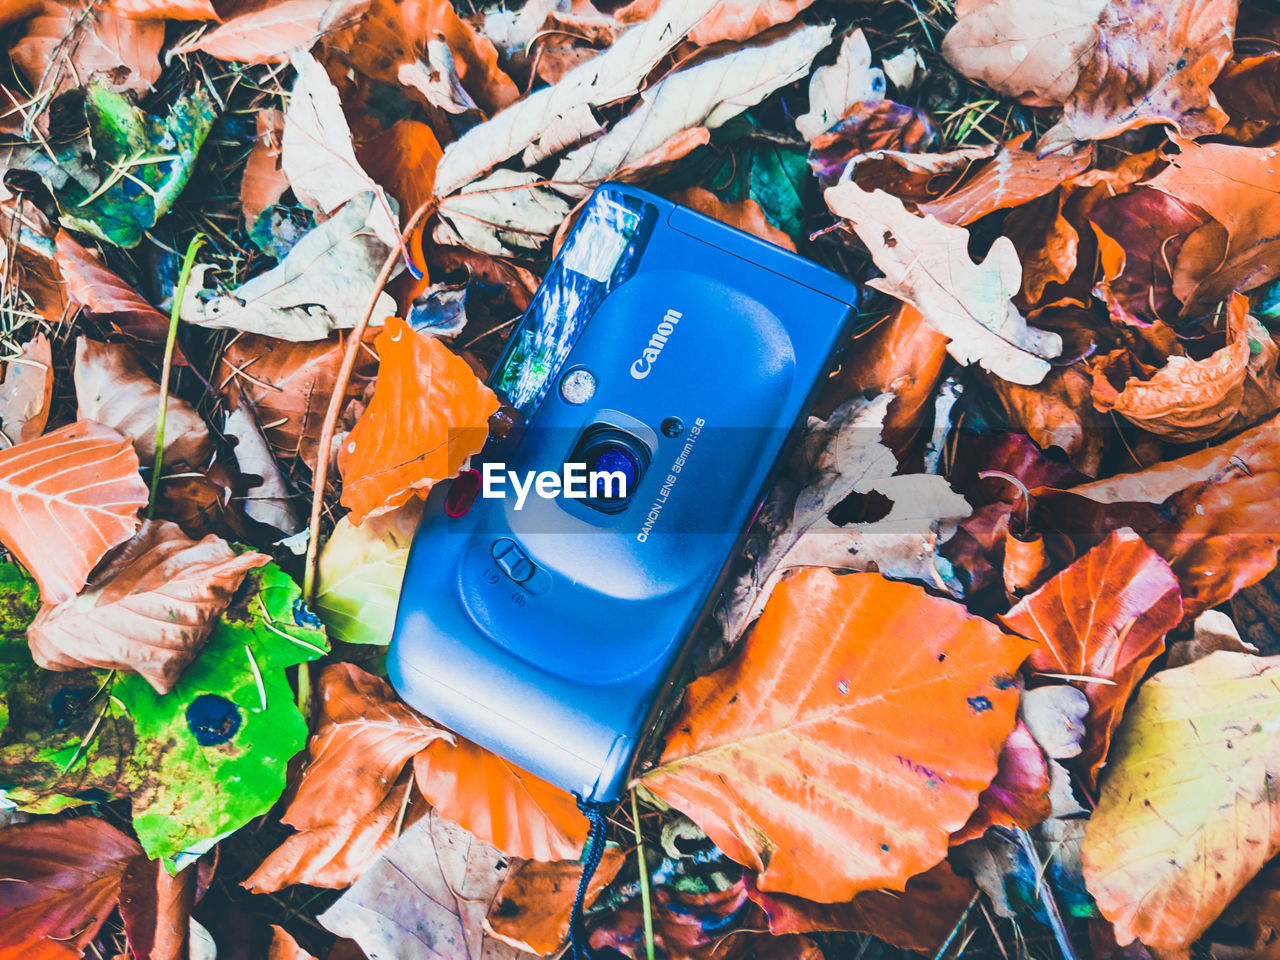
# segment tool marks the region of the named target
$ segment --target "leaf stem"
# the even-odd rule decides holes
[[[634,831],[637,848],[637,857],[643,912],[646,955],[646,960],[655,960],[655,947],[653,931],[649,878],[637,802],[636,792],[633,788],[630,792],[630,800]]]
[[[402,258],[405,240],[422,220],[436,211],[439,201],[434,197],[418,207],[401,230],[401,245],[390,250],[375,281],[362,316],[349,333],[341,365],[333,386],[321,431],[313,475],[312,503],[304,571],[303,599],[309,606],[314,603],[318,557],[318,543],[332,442],[343,399],[365,331],[376,308],[379,297],[397,262]]]
[[[148,519],[153,518],[162,466],[169,384],[179,316],[187,285],[198,252],[206,240],[204,234],[197,233],[189,242],[181,267],[173,297],[165,345],[160,386],[159,406],[155,436],[155,456],[147,510]]]

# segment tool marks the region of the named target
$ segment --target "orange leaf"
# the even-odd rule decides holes
[[[476,836],[517,858],[548,861],[579,858],[590,828],[572,796],[460,736],[455,744],[434,743],[414,757],[414,771],[420,791],[435,808]]]
[[[909,879],[903,892],[869,891],[859,894],[848,903],[830,904],[816,903],[786,894],[766,893],[759,890],[752,874],[746,877],[747,894],[767,913],[770,932],[775,935],[821,931],[851,931],[871,934],[900,948],[934,956],[948,937],[973,898],[976,889],[971,881],[956,876],[947,862],[943,861],[928,871]]]
[[[945,857],[949,834],[963,825],[997,771],[997,757],[1014,724],[1018,694],[1011,676],[1031,645],[968,613],[959,604],[930,596],[921,588],[870,574],[834,575],[823,568],[807,568],[778,586],[740,656],[726,668],[691,684],[659,765],[641,781],[652,792],[690,816],[727,855],[760,873],[760,888],[827,902],[845,901],[861,891],[901,885]]]
[[[286,60],[293,49],[308,49],[324,34],[345,27],[359,18],[367,6],[366,0],[268,0],[261,0],[194,41],[172,48],[170,55],[199,51],[221,60],[256,64]]]
[[[12,957],[57,956],[57,951],[39,945],[42,938],[51,938],[78,954],[91,942],[116,904],[122,875],[132,859],[143,854],[140,845],[102,819],[87,816],[70,819],[11,824],[0,830],[0,920],[6,946],[24,948]]]
[[[434,725],[398,700],[389,684],[349,663],[327,665],[318,681],[321,721],[308,745],[309,761],[282,821],[308,831],[338,823],[351,823],[373,812],[392,790],[406,761],[436,739],[452,739],[452,734]],[[341,789],[343,803],[334,805],[334,791]]]
[[[766,241],[795,252],[795,244],[787,234],[769,222],[762,208],[750,197],[731,203],[723,201],[712,192],[701,187],[691,187],[671,197],[673,201],[682,204],[708,216],[753,234]]]
[[[1038,141],[1042,153],[1060,148],[1074,140],[1104,140],[1139,126],[1171,122],[1183,136],[1192,138],[1220,131],[1228,119],[1209,87],[1231,55],[1237,8],[1236,0],[1176,0],[1155,4],[1140,0],[1115,0],[1104,7],[1097,24],[1097,41],[1070,97],[1065,101],[1062,119]]]
[[[133,539],[123,546],[78,596],[56,606],[44,605],[27,631],[32,657],[44,669],[65,670],[87,667],[130,670],[141,674],[159,693],[167,693],[202,648],[218,616],[226,609],[247,572],[269,562],[270,557],[252,552],[237,554],[223,541],[211,535],[197,542],[186,537],[175,523],[147,520]]]
[[[562,946],[568,936],[572,906],[582,872],[582,864],[574,860],[547,862],[532,860],[520,864],[505,879],[484,922],[486,931],[509,945],[538,956],[551,956]],[[590,881],[583,905],[588,907],[617,875],[626,857],[621,848],[609,847],[604,850],[597,870]]]
[[[434,338],[415,332],[401,318],[391,317],[376,342],[381,364],[371,402],[339,451],[338,463],[343,479],[342,503],[350,509],[353,524],[403,505],[415,493],[424,497],[436,482],[456,475],[466,458],[480,450],[487,436],[487,420],[500,406],[493,392],[476,377],[467,363]]]
[[[301,948],[290,934],[278,925],[271,924],[272,938],[268,953],[267,960],[317,960],[314,956]]]
[[[399,202],[401,224],[406,223],[418,207],[430,200],[434,187],[436,166],[442,155],[442,149],[430,127],[417,120],[405,119],[399,121],[384,133],[365,144],[357,151],[357,158],[367,173]]]
[[[401,831],[421,818],[429,808],[420,798],[411,794],[413,787],[412,771],[405,770],[393,787],[373,810],[356,820],[347,820],[299,832],[289,837],[267,857],[242,885],[252,893],[271,893],[293,884],[300,884],[338,889],[352,884],[399,835]]]
[[[3,381],[0,385],[0,431],[11,446],[19,442],[38,438],[43,431],[48,419],[54,381],[51,348],[48,338],[42,333],[36,333],[22,348],[21,356],[6,363]]]
[[[814,1],[812,0],[723,0],[693,27],[688,36],[690,42],[702,46],[724,41],[742,42],[776,25],[793,20]]]
[[[27,22],[23,38],[10,49],[11,59],[31,84],[30,89],[55,96],[67,90],[79,87],[95,74],[104,74],[111,89],[146,94],[159,79],[161,71],[158,55],[163,44],[165,28],[163,22],[137,21],[114,15],[84,0],[45,0],[39,13]]]
[[[147,488],[138,473],[138,458],[128,440],[109,428],[90,421],[82,421],[0,452],[0,540],[38,580],[45,603],[60,603],[75,596],[106,551],[132,536],[138,525],[137,511],[147,503]]]
[[[1085,170],[1092,162],[1093,150],[1089,148],[1070,154],[1053,154],[1041,157],[1035,151],[1022,148],[1030,134],[1025,132],[1002,145],[992,160],[983,165],[978,173],[961,186],[938,200],[919,204],[918,211],[921,215],[934,215],[941,221],[963,226],[997,210],[1018,206],[1054,190],[1066,179]]]
[[[247,158],[241,181],[240,198],[242,213],[246,229],[252,230],[263,212],[278,202],[290,185],[281,164],[282,138],[284,127],[284,114],[280,109],[261,109],[256,116],[256,136]]]
[[[1081,760],[1091,786],[1105,759],[1112,735],[1130,695],[1153,660],[1164,650],[1164,635],[1181,621],[1183,611],[1178,582],[1168,564],[1131,529],[1118,530],[1038,590],[1024,598],[1000,619],[1008,628],[1038,642],[1028,661],[1037,671],[1099,678],[1101,682],[1072,681],[1082,689],[1091,703]]]
[[[222,20],[210,0],[110,0],[106,7],[107,12],[122,17],[139,20],[174,20],[189,21]]]

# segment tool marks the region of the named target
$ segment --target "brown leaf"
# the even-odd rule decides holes
[[[873,151],[904,152],[908,154],[920,150],[935,137],[934,127],[927,115],[911,107],[888,100],[856,103],[833,127],[813,138],[810,145],[809,164],[824,189],[837,183],[850,160]]]
[[[44,669],[63,670],[87,667],[130,670],[140,674],[160,693],[167,693],[201,649],[216,620],[230,602],[246,573],[269,562],[270,557],[252,552],[237,554],[224,542],[213,536],[195,542],[186,537],[175,523],[146,520],[134,538],[117,551],[78,596],[57,605],[45,603],[27,632],[33,658]]]
[[[963,827],[951,836],[951,844],[956,845],[980,837],[990,826],[1011,827],[1029,829],[1047,819],[1052,812],[1050,800],[1050,775],[1046,759],[1025,723],[1020,718],[1001,751],[996,775],[989,786],[979,795],[978,807]]]
[[[46,820],[5,826],[0,832],[0,919],[4,923],[5,945],[23,949],[27,956],[36,955],[46,937],[74,950],[77,956],[93,939],[116,904],[122,876],[132,860],[143,852],[137,843],[106,822],[95,817],[83,816],[72,819]]]
[[[348,819],[301,831],[289,837],[266,858],[242,885],[252,893],[272,893],[293,884],[340,889],[353,883],[401,833],[424,815],[430,808],[414,790],[412,771],[405,769],[385,797],[370,812],[354,820]]]
[[[165,20],[198,21],[221,19],[210,0],[109,0],[106,11],[117,16],[141,20]]]
[[[1038,643],[1028,661],[1037,671],[1098,679],[1094,681],[1075,680],[1091,702],[1081,761],[1091,787],[1106,757],[1113,731],[1119,723],[1129,697],[1152,661],[1164,651],[1164,635],[1182,620],[1182,605],[1178,582],[1168,564],[1133,531],[1122,528],[1012,608],[1001,620],[1005,626]]]
[[[81,337],[77,339],[74,376],[79,418],[101,423],[130,438],[141,462],[151,467],[156,457],[156,433],[159,417],[160,387],[143,370],[132,350],[127,345],[101,343]],[[164,464],[184,463],[199,468],[207,463],[214,446],[205,422],[187,401],[170,395],[166,403]]]
[[[318,960],[314,956],[300,947],[292,936],[282,926],[271,924],[272,938],[268,953],[267,960]]]
[[[919,204],[917,210],[922,215],[932,215],[944,222],[964,226],[994,211],[1018,206],[1057,189],[1062,182],[1085,170],[1092,163],[1093,153],[1089,147],[1073,154],[1060,153],[1041,157],[1034,151],[1023,148],[1030,134],[1024,133],[1003,144],[992,159],[982,165],[974,176],[939,199]]]
[[[949,834],[963,825],[996,772],[998,752],[1014,725],[1017,692],[1006,678],[1026,655],[1030,645],[967,613],[961,605],[929,596],[923,589],[868,573],[839,576],[810,567],[779,585],[740,655],[724,669],[691,683],[659,764],[642,778],[643,786],[693,819],[727,856],[760,873],[760,888],[831,902],[845,900],[864,890],[897,886],[944,858]],[[902,636],[918,638],[904,649]]]
[[[106,551],[132,536],[138,525],[137,511],[147,503],[147,488],[138,474],[138,458],[128,440],[109,428],[90,421],[82,421],[0,452],[0,540],[38,580],[45,603],[60,603],[75,596]]]
[[[1179,0],[1155,4],[1140,0],[1116,0],[1103,8],[1097,27],[1097,42],[1069,99],[1064,103],[1063,118],[1040,138],[1039,149],[1043,152],[1059,149],[1074,140],[1104,140],[1144,124],[1171,123],[1188,139],[1220,131],[1227,119],[1209,87],[1231,55],[1237,5],[1235,0]]]
[[[120,910],[131,957],[135,960],[187,960],[192,909],[197,898],[197,865],[191,864],[172,877],[159,861],[140,855],[129,864],[122,878],[120,893]]]
[[[785,894],[763,892],[758,887],[754,875],[746,874],[746,893],[766,912],[770,932],[776,935],[828,931],[849,931],[867,933],[902,949],[934,955],[948,938],[976,892],[973,882],[957,876],[944,860],[926,872],[908,879],[904,891],[869,891],[859,894],[847,903],[830,904],[814,902]]]
[[[725,41],[742,42],[776,25],[789,22],[794,19],[811,4],[814,0],[722,0],[692,28],[688,36],[689,41],[702,47]],[[622,9],[617,14],[622,20]]]
[[[158,80],[162,71],[158,56],[164,40],[164,23],[154,21],[137,21],[114,15],[85,0],[44,0],[41,9],[26,25],[23,37],[10,50],[11,59],[35,90],[52,97],[85,84],[94,76],[101,76],[111,89],[146,94]]]
[[[512,946],[538,956],[548,956],[555,953],[568,937],[571,912],[583,865],[574,859],[544,862],[530,860],[519,864],[505,879],[484,922],[486,932]],[[626,857],[620,848],[610,846],[604,850],[598,868],[590,881],[583,905],[588,907],[617,875]]]
[[[69,296],[93,316],[106,320],[121,333],[134,338],[155,343],[164,343],[170,320],[139,295],[113,272],[101,265],[98,259],[63,230],[59,230],[56,241],[57,263],[66,282]]]
[[[374,811],[391,792],[406,761],[436,739],[452,740],[452,734],[434,725],[402,703],[384,681],[347,662],[325,666],[318,681],[321,721],[308,745],[309,761],[282,820],[300,829],[312,830],[338,823],[351,823]],[[344,802],[336,808],[331,797],[340,783]]]
[[[987,380],[1003,406],[1011,429],[1028,435],[1043,449],[1058,448],[1065,453],[1073,468],[1088,476],[1097,476],[1108,442],[1114,429],[1107,417],[1095,410],[1092,399],[1093,381],[1083,364],[1075,364],[1053,367],[1039,384],[1027,386],[991,378]]]
[[[1097,43],[1096,23],[1106,0],[1079,2],[1056,0],[1029,5],[1018,0],[958,0],[955,9],[957,21],[944,38],[942,52],[947,61],[965,77],[981,81],[1004,95],[1020,98],[1033,105],[1057,105],[1066,101],[1076,86],[1082,68]]]
[[[252,64],[283,61],[293,49],[308,49],[324,34],[347,27],[361,17],[368,5],[367,0],[269,0],[257,0],[217,27],[193,41],[174,47],[169,55],[200,51],[218,59]]]
[[[281,164],[281,139],[284,127],[284,113],[277,108],[259,110],[256,116],[256,137],[246,160],[240,187],[240,201],[245,227],[252,231],[262,213],[277,203],[290,186]]]
[[[353,524],[397,507],[416,494],[424,498],[435,483],[456,474],[466,458],[480,449],[487,435],[487,419],[499,408],[495,394],[476,377],[467,363],[432,337],[416,332],[402,320],[392,316],[376,340],[380,364],[373,397],[339,452],[338,462],[343,478],[342,503],[350,509]]]
[[[20,356],[6,362],[4,380],[0,384],[0,433],[11,446],[20,442],[38,438],[43,431],[48,419],[54,381],[52,355],[49,340],[43,333],[37,333],[23,345]]]
[[[1220,264],[1205,256],[1199,244],[1188,244],[1174,266],[1174,292],[1185,304],[1211,304],[1226,299],[1233,290],[1250,290],[1280,276],[1280,239],[1274,227],[1280,215],[1280,165],[1276,164],[1271,149],[1216,143],[1198,144],[1185,140],[1175,140],[1181,151],[1171,158],[1167,168],[1147,181],[1147,185],[1201,208],[1226,228],[1228,238],[1226,253]]]
[[[1023,265],[1023,281],[1020,296],[1023,303],[1032,308],[1043,305],[1049,284],[1064,285],[1070,280],[1078,265],[1079,235],[1075,227],[1063,213],[1063,207],[1068,198],[1067,190],[1059,191],[1011,210],[1004,220],[1003,233],[1013,241]]]
[[[457,736],[455,743],[433,743],[414,756],[413,765],[418,787],[431,805],[480,839],[516,858],[548,861],[578,858],[589,833],[589,823],[578,809],[574,797],[470,741]]]
[[[753,234],[762,239],[792,251],[796,250],[795,244],[787,234],[770,223],[760,205],[749,197],[731,203],[722,200],[710,191],[700,187],[690,187],[670,197],[675,202],[682,204],[708,216]]]

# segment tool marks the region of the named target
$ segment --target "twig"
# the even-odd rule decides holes
[[[654,960],[655,952],[648,871],[635,789],[630,791],[631,810],[634,829],[643,913],[646,955],[646,960]]]
[[[155,457],[151,481],[147,512],[148,519],[153,517],[161,474],[169,384],[179,316],[185,295],[187,283],[193,267],[196,255],[205,242],[205,235],[198,233],[189,242],[174,293],[165,345],[159,395],[159,406],[155,437]]]
[[[423,219],[435,211],[439,202],[435,197],[417,207],[401,232],[401,245],[390,250],[374,283],[369,300],[361,318],[351,330],[346,345],[341,365],[335,380],[321,431],[314,474],[312,500],[307,551],[305,559],[303,596],[308,605],[314,603],[319,532],[327,483],[329,455],[338,417],[364,333],[375,310],[381,293],[402,253],[406,239]]]

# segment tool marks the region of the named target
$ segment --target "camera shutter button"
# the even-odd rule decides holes
[[[514,541],[506,538],[496,541],[493,545],[491,551],[494,561],[509,578],[518,583],[523,583],[529,580],[534,574],[536,570],[534,565]]]

